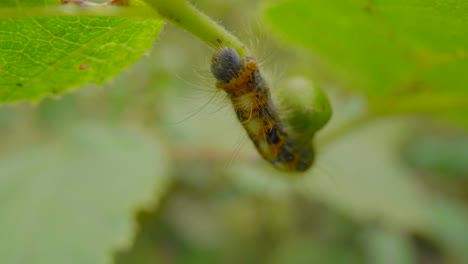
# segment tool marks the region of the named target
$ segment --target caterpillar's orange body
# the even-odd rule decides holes
[[[212,71],[217,81],[216,87],[224,90],[228,95],[236,112],[238,118],[260,154],[265,159],[278,168],[287,171],[303,171],[309,168],[312,164],[314,160],[314,154],[312,144],[306,140],[300,140],[289,133],[287,128],[280,118],[273,103],[267,83],[260,73],[256,62],[252,57],[241,58],[232,48],[223,48],[213,57]]]

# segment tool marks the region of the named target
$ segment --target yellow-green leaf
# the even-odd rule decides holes
[[[380,95],[396,92],[421,90],[466,93],[468,82],[468,15],[468,1],[462,0],[443,1],[431,0],[342,0],[338,1],[318,0],[290,0],[288,1],[276,1],[265,8],[265,18],[286,40],[299,44],[320,58],[327,66],[331,74],[351,88],[362,90],[369,94]]]

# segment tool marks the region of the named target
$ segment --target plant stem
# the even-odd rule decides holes
[[[235,49],[241,57],[244,57],[247,49],[245,45],[236,37],[199,10],[190,4],[185,0],[145,0],[151,6],[159,13],[161,17],[174,24],[190,32],[209,45],[214,48],[225,47],[231,47]]]

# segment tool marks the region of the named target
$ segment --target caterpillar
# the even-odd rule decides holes
[[[217,51],[212,58],[211,71],[216,80],[216,87],[225,91],[232,104],[238,119],[242,125],[261,156],[275,167],[281,170],[288,171],[306,171],[313,163],[315,158],[313,145],[310,138],[304,139],[296,136],[292,132],[282,120],[272,100],[270,90],[266,81],[260,72],[258,64],[253,57],[247,57],[241,58],[235,50],[226,46]]]

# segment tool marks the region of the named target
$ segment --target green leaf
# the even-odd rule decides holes
[[[135,211],[143,206],[148,206],[160,199],[167,186],[167,162],[161,146],[146,136],[136,132],[121,131],[114,127],[105,128],[99,125],[78,126],[48,143],[29,147],[0,157],[0,263],[69,263],[109,263],[114,250],[130,243],[135,231],[136,224],[133,220]]]
[[[414,175],[412,170],[403,164],[401,154],[401,145],[407,141],[407,137],[414,128],[409,124],[412,119],[393,118],[375,121],[329,145],[325,151],[318,148],[319,157],[312,170],[303,175],[298,174],[295,179],[292,175],[282,173],[258,163],[239,163],[229,169],[228,174],[241,191],[265,195],[277,198],[288,195],[293,191],[297,191],[309,199],[322,202],[329,207],[342,212],[356,221],[366,224],[371,223],[381,228],[403,232],[413,232],[426,235],[430,238],[440,242],[443,249],[454,258],[464,260],[456,263],[465,263],[467,258],[463,247],[468,237],[462,226],[466,223],[466,209],[452,201],[432,195]],[[370,263],[378,263],[376,260],[396,258],[389,263],[410,263],[413,256],[407,240],[399,234],[382,234],[370,233],[364,239],[368,246]]]
[[[424,171],[429,171],[437,174],[441,177],[465,178],[468,177],[468,137],[440,136],[432,135],[428,134],[424,135],[419,134],[411,140],[406,149],[406,158],[409,165]]]
[[[322,201],[332,207],[340,209],[358,220],[371,221],[378,221],[389,226],[396,226],[405,230],[423,230],[427,231],[431,228],[429,222],[431,215],[430,198],[417,180],[412,177],[412,171],[404,166],[400,161],[399,149],[410,129],[406,120],[397,118],[374,121],[358,130],[348,134],[339,140],[328,146],[326,152],[321,154],[316,168],[301,186],[302,192],[308,197]]]
[[[363,233],[362,238],[368,261],[368,263],[384,264],[389,263],[410,264],[417,263],[415,250],[412,246],[409,236],[402,232],[394,230],[387,230],[383,228],[370,227]]]
[[[432,203],[433,221],[433,225],[434,227],[433,232],[437,238],[437,240],[443,243],[447,251],[452,258],[454,263],[468,263],[468,253],[465,246],[468,244],[468,230],[465,225],[468,221],[468,211],[463,201],[459,201],[449,198],[439,197]]]
[[[361,90],[373,95],[384,95],[394,91],[412,91],[416,89],[436,90],[447,92],[465,92],[468,81],[468,32],[468,2],[464,0],[441,1],[433,0],[380,0],[376,1],[356,0],[329,1],[325,0],[290,0],[276,2],[265,8],[265,18],[286,40],[299,44],[318,57],[326,64],[335,77],[346,83],[350,87]]]
[[[5,9],[7,16],[11,10],[11,17],[0,18],[0,103],[13,102],[24,100],[37,101],[48,95],[62,93],[89,83],[101,84],[110,79],[141,58],[149,49],[162,28],[163,22],[154,18],[82,16],[42,16],[50,9],[58,6],[50,6],[39,8],[35,7],[39,13],[33,17],[17,17],[15,11],[26,12],[31,5],[40,1],[21,1],[21,7]],[[72,7],[64,6],[62,11]],[[100,7],[104,11],[106,7]]]
[[[60,0],[43,0],[39,1],[29,0],[4,0],[0,5],[0,7],[21,7],[19,8],[28,7],[42,7],[50,5],[56,5],[60,3]]]
[[[247,191],[270,194],[275,197],[286,194],[291,190],[291,185],[308,198],[320,201],[331,207],[342,211],[356,220],[369,221],[375,221],[379,220],[390,226],[396,226],[406,230],[422,229],[429,230],[430,208],[429,198],[417,181],[412,178],[412,171],[402,166],[398,159],[398,145],[405,137],[408,127],[404,121],[396,119],[376,122],[362,128],[327,146],[326,151],[317,150],[319,156],[313,168],[304,175],[300,174],[296,175],[285,174],[268,167],[249,166],[243,164],[231,169],[233,181]]]

